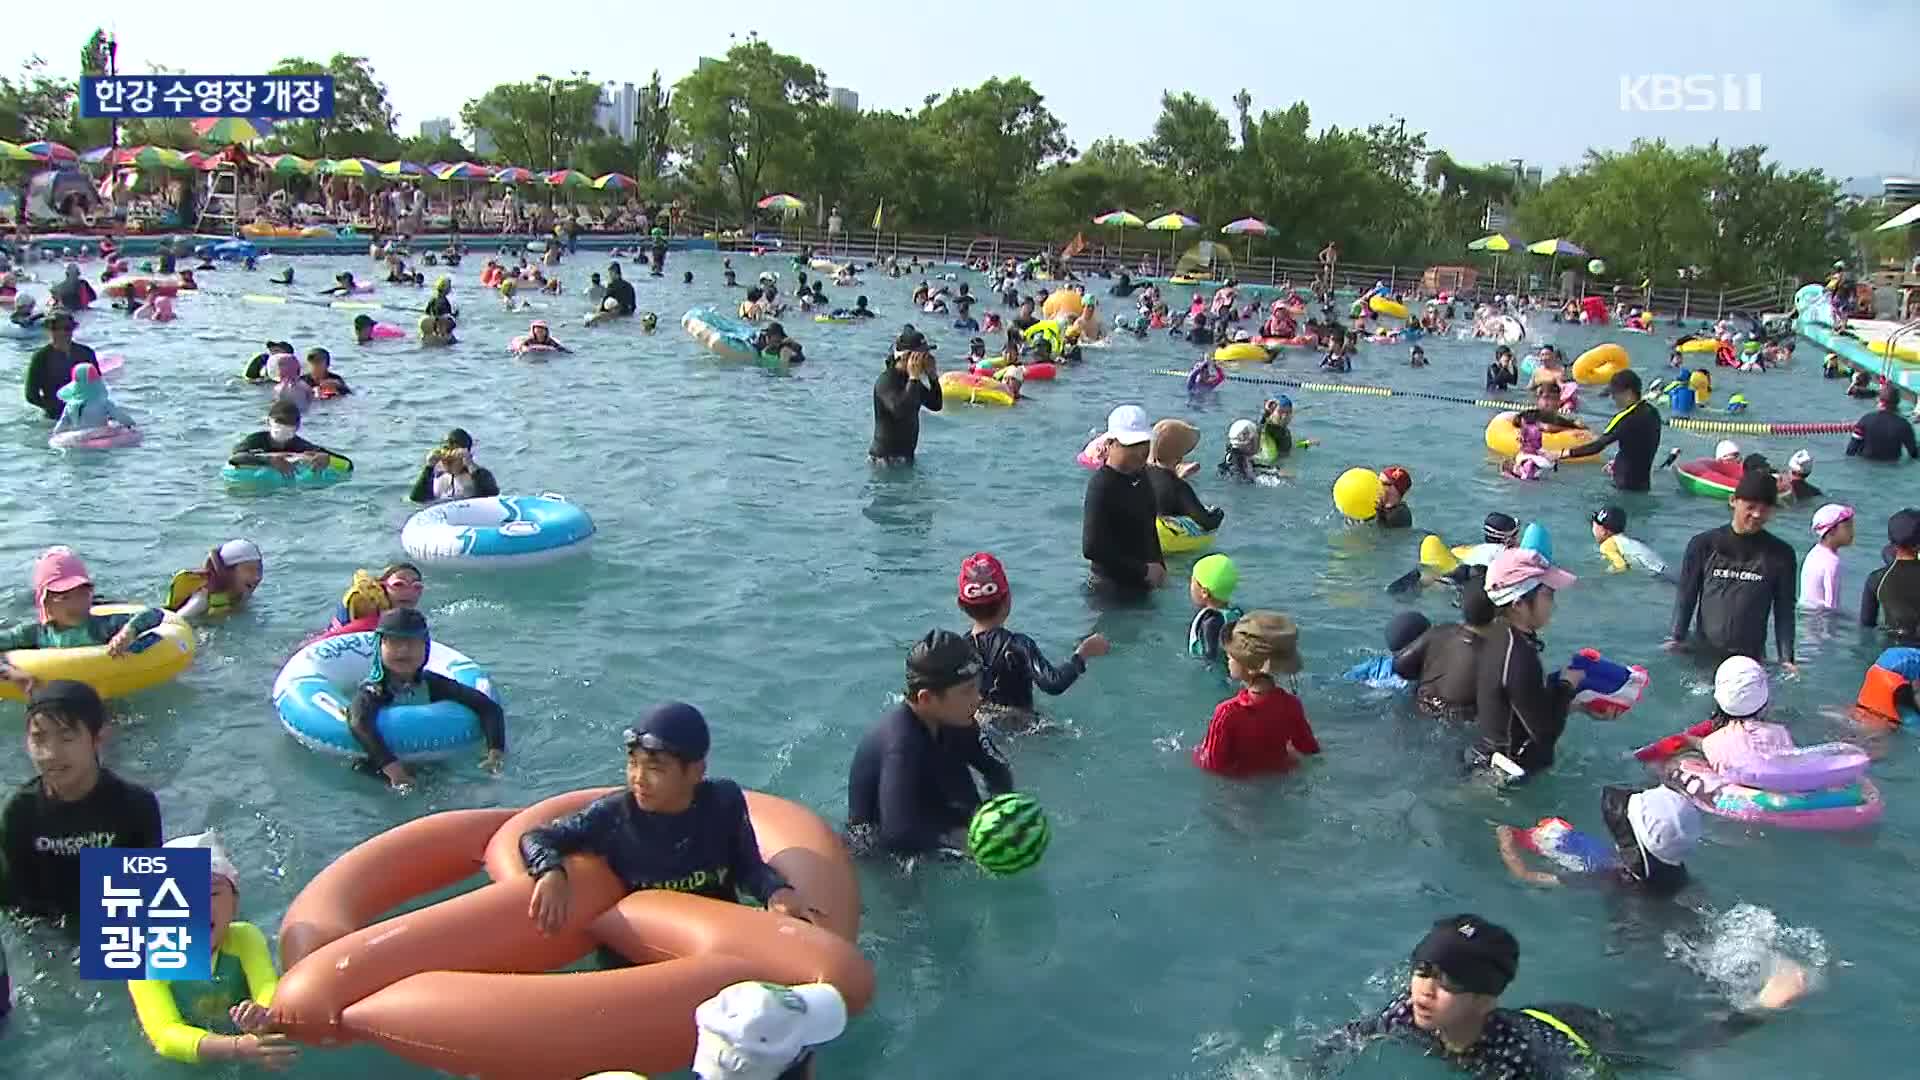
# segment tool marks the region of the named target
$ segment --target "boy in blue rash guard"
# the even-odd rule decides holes
[[[1404,690],[1412,687],[1412,682],[1395,671],[1395,664],[1399,654],[1411,645],[1431,628],[1430,620],[1420,612],[1408,610],[1398,613],[1386,624],[1385,637],[1388,651],[1356,664],[1345,673],[1344,679],[1363,683],[1375,689]]]
[[[518,849],[530,875],[537,879],[527,913],[546,933],[556,932],[567,920],[571,892],[564,860],[568,854],[597,854],[632,891],[663,888],[735,903],[742,891],[763,902],[769,911],[804,919],[810,911],[786,879],[762,859],[743,791],[731,780],[706,778],[706,759],[711,740],[704,716],[691,704],[676,702],[659,706],[623,733],[626,755],[626,788],[598,799],[580,811],[523,834]]]
[[[1033,726],[1033,693],[1035,686],[1051,695],[1063,694],[1086,670],[1086,659],[1106,655],[1110,646],[1106,638],[1097,632],[1081,641],[1066,665],[1052,666],[1032,638],[1005,628],[1011,607],[1011,589],[1002,563],[990,553],[976,552],[961,564],[957,587],[958,605],[971,621],[970,638],[982,662],[980,716],[995,721],[1004,730],[1023,730]]]
[[[426,617],[415,608],[395,608],[382,613],[376,628],[377,646],[370,672],[349,706],[348,728],[368,755],[368,766],[383,775],[393,789],[406,791],[413,782],[407,768],[394,757],[378,729],[378,717],[383,710],[394,705],[419,705],[448,700],[468,708],[478,719],[488,748],[482,767],[497,770],[505,753],[505,727],[502,707],[486,694],[449,677],[424,669],[432,646]]]

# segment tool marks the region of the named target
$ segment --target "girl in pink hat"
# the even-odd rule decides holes
[[[107,615],[93,613],[95,589],[83,561],[68,547],[53,547],[44,552],[34,564],[31,580],[38,620],[0,630],[0,651],[105,646],[110,656],[121,656],[132,650],[139,636],[158,627],[164,617],[160,610],[148,607],[136,612]],[[0,660],[0,676],[28,691],[33,678]]]
[[[1839,549],[1850,546],[1855,539],[1854,508],[1840,504],[1826,504],[1813,515],[1812,530],[1819,539],[1803,560],[1800,580],[1799,607],[1810,610],[1839,610],[1841,596]]]

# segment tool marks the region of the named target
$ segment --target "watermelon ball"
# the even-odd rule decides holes
[[[1043,810],[1035,799],[1023,793],[1008,793],[995,796],[981,805],[972,818],[967,831],[969,853],[980,867],[995,876],[1008,876],[1026,870],[1039,862],[1049,843],[1050,827]]]

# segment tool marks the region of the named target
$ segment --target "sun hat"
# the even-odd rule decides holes
[[[1298,627],[1290,617],[1273,611],[1254,611],[1244,615],[1235,624],[1226,646],[1227,654],[1250,672],[1266,674],[1293,674],[1302,670],[1298,648]]]
[[[1825,504],[1815,513],[1812,523],[1812,530],[1818,536],[1823,537],[1839,525],[1854,518],[1855,512],[1852,507],[1840,504]]]
[[[823,982],[791,986],[760,982],[743,982],[730,985],[695,1009],[697,1039],[692,1071],[703,1080],[772,1080],[793,1066],[809,1049],[832,1041],[846,1029],[847,1006],[838,988]]]
[[[1554,567],[1539,552],[1525,548],[1509,548],[1497,554],[1489,567],[1485,586],[1488,596],[1497,607],[1505,607],[1520,600],[1541,586],[1559,590],[1575,582],[1575,575]]]

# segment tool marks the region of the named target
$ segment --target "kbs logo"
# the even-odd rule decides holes
[[[1726,74],[1720,75],[1698,74],[1687,75],[1661,74],[1620,77],[1620,110],[1627,112],[1666,112],[1677,111],[1700,112],[1759,112],[1762,107],[1762,78],[1758,73],[1742,75]]]

